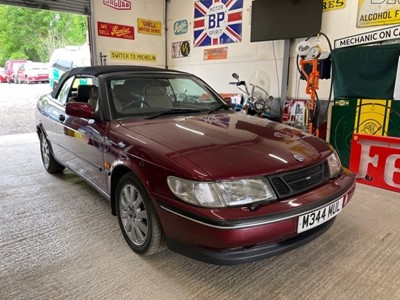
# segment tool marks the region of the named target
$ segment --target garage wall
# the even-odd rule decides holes
[[[283,51],[284,41],[250,43],[250,36],[251,0],[243,0],[242,19],[242,34],[240,42],[222,44],[211,46],[204,46],[194,47],[194,6],[195,0],[172,0],[168,3],[167,34],[167,63],[169,68],[192,72],[204,79],[214,87],[218,92],[239,92],[236,88],[227,84],[234,79],[230,76],[234,72],[238,73],[243,80],[247,80],[255,70],[267,70],[270,77],[271,83],[270,94],[274,95],[278,95],[280,91],[279,81],[281,77],[282,69]],[[173,57],[173,44],[188,41],[191,47],[188,56],[184,57]],[[204,57],[210,49],[219,49],[220,53],[225,47],[227,51],[227,59],[209,59],[205,60]],[[186,20],[187,22],[187,33],[180,33],[175,29]]]
[[[167,6],[168,10],[167,19],[167,64],[169,68],[192,72],[205,79],[219,92],[238,92],[235,87],[227,84],[232,79],[231,74],[236,71],[245,81],[256,70],[262,70],[268,72],[271,82],[270,93],[276,97],[280,97],[284,46],[284,40],[250,43],[251,8],[252,0],[243,0],[242,23],[242,37],[241,42],[202,47],[194,47],[194,7],[196,0],[170,0]],[[321,31],[326,34],[333,45],[334,40],[372,30],[377,28],[366,27],[362,28],[356,28],[358,4],[358,0],[321,0],[325,6],[322,17],[322,26]],[[299,79],[295,49],[297,44],[304,39],[291,39],[288,90],[288,97],[295,98],[310,98],[305,92],[305,81]],[[213,49],[227,47],[227,59],[204,60],[204,49]],[[191,47],[190,52],[186,57],[173,57],[173,43],[183,42],[188,41]],[[319,99],[328,99],[331,80],[320,80]],[[187,33],[174,33],[174,27],[184,23],[185,19],[187,23]],[[321,36],[321,45],[324,50],[329,50],[328,43]],[[311,43],[316,39],[312,38]]]
[[[96,57],[95,64],[122,64],[147,65],[161,67],[165,67],[165,37],[164,18],[165,0],[142,1],[124,0],[119,1],[103,0],[92,0],[93,9],[92,18],[92,26]],[[105,55],[105,58],[100,59],[100,54]]]
[[[192,72],[209,82],[218,92],[234,93],[239,91],[234,87],[228,84],[232,79],[231,75],[234,71],[239,74],[243,80],[247,80],[255,71],[260,70],[267,72],[270,78],[270,94],[280,98],[284,52],[284,40],[250,43],[251,13],[252,0],[243,0],[243,5],[241,11],[241,39],[235,42],[216,45],[200,45],[195,47],[194,25],[195,4],[197,0],[155,0],[149,1],[127,0],[116,1],[106,0],[98,1],[92,0],[93,10],[92,20],[95,43],[96,63],[101,64],[99,57],[100,53],[107,56],[107,64],[135,64],[157,66]],[[341,38],[374,30],[377,26],[357,28],[357,16],[359,0],[321,0],[325,8],[322,17],[322,32],[326,34],[333,45],[335,39]],[[295,48],[305,38],[290,40],[290,59],[287,97],[307,99],[310,97],[305,92],[305,81],[299,79]],[[108,27],[108,36],[99,35],[99,22],[117,25],[119,31],[128,30],[127,36],[119,37],[111,36],[112,27]],[[320,80],[319,99],[328,99],[331,80]],[[151,34],[138,31],[140,26],[138,19],[144,19],[149,21],[145,29],[150,30],[154,27],[158,27],[158,34]],[[116,8],[111,6],[116,3],[129,4],[130,8]],[[324,50],[329,50],[328,43],[321,37],[321,45]],[[133,28],[134,37],[129,38],[129,27]],[[167,18],[163,17],[165,7],[167,11]],[[378,26],[379,29],[390,26]],[[311,42],[316,42],[314,37]]]

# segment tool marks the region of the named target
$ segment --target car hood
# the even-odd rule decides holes
[[[164,118],[143,122],[121,122],[122,126],[129,130],[146,137],[168,148],[189,160],[205,171],[214,179],[225,179],[233,177],[243,177],[263,175],[283,172],[307,166],[319,161],[328,156],[332,150],[326,142],[316,137],[294,128],[275,122],[238,113],[200,116],[176,118]],[[172,154],[169,159],[174,159]]]

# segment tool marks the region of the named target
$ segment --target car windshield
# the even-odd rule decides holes
[[[200,80],[194,77],[186,76],[179,76],[177,77],[169,76],[163,77],[121,77],[110,79],[109,84],[111,100],[111,107],[116,118],[137,117],[142,117],[153,118],[166,115],[192,113],[209,111],[214,108],[220,107],[223,103],[213,91]]]

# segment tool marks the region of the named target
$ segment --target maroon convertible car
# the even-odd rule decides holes
[[[342,166],[336,153],[330,145],[321,139],[285,125],[235,112],[205,82],[193,75],[181,72],[147,67],[121,66],[79,67],[65,73],[52,93],[41,97],[37,103],[37,132],[40,138],[41,156],[45,169],[51,173],[60,172],[66,167],[81,176],[111,202],[112,213],[117,216],[124,238],[134,251],[143,255],[151,255],[167,247],[174,251],[205,262],[217,264],[238,264],[261,259],[288,251],[311,241],[329,228],[353,195],[355,188],[355,177]]]

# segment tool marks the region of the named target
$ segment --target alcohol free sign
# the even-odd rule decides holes
[[[357,27],[362,27],[382,25],[396,24],[400,23],[400,2],[393,0],[359,0],[358,5]]]

